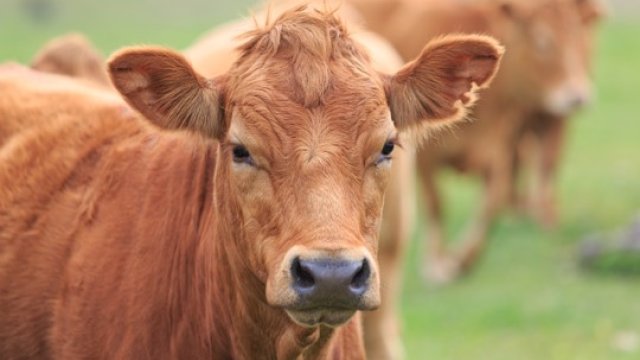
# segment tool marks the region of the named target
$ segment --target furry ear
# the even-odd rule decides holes
[[[419,57],[405,66],[390,79],[387,89],[387,95],[393,119],[399,129],[415,126],[424,121],[435,122],[439,125],[462,119],[466,114],[468,108],[472,106],[477,97],[477,90],[488,86],[497,71],[504,50],[494,38],[481,35],[450,35],[432,41],[426,45]]]
[[[112,56],[108,63],[109,71],[113,84],[129,104],[141,113],[153,123],[165,129],[187,129],[198,132],[206,136],[220,138],[224,132],[220,90],[213,81],[208,80],[197,74],[182,55],[167,49],[148,47],[123,49]]]

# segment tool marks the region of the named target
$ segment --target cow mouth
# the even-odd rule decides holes
[[[289,317],[296,323],[305,327],[313,327],[323,325],[330,327],[336,327],[344,324],[350,320],[356,311],[355,309],[333,308],[318,308],[314,309],[302,310],[287,309],[285,310]]]

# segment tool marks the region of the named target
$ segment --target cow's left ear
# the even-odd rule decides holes
[[[427,44],[418,58],[406,65],[389,79],[386,90],[392,117],[398,129],[402,130],[425,122],[440,125],[464,118],[468,109],[476,101],[478,89],[488,86],[497,71],[504,50],[494,38],[481,35],[450,35],[434,40]]]
[[[201,133],[209,137],[220,138],[224,131],[222,115],[220,90],[212,80],[208,80],[196,73],[183,56],[171,50],[151,47],[141,47],[123,49],[112,56],[108,63],[109,71],[113,84],[131,106],[140,112],[154,124],[167,129],[187,129]]]

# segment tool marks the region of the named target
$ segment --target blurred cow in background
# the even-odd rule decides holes
[[[521,163],[528,166],[531,171],[529,193],[517,194],[517,183],[512,187],[511,200],[515,206],[530,212],[535,219],[546,228],[553,228],[558,222],[555,183],[556,175],[568,125],[567,120],[591,100],[590,80],[583,75],[590,75],[595,44],[595,36],[594,32],[599,21],[606,13],[606,6],[598,0],[575,0],[580,21],[574,39],[574,52],[568,52],[564,66],[573,75],[565,84],[566,88],[559,87],[538,110],[525,117],[517,151],[519,156],[514,163],[513,174],[517,177]],[[557,41],[550,46],[564,46],[565,41]],[[537,41],[547,41],[543,38]]]
[[[51,40],[43,46],[33,59],[31,63],[32,68],[40,71],[64,75],[84,80],[99,86],[106,87],[110,87],[111,85],[106,69],[105,61],[103,56],[100,52],[84,35],[76,33],[71,33]]]
[[[450,281],[471,268],[484,246],[488,232],[497,214],[511,198],[515,198],[518,166],[517,148],[522,148],[539,153],[539,163],[534,164],[534,177],[542,179],[531,198],[538,199],[531,210],[547,225],[555,222],[555,206],[553,201],[555,168],[561,147],[566,118],[591,100],[589,68],[593,27],[601,13],[601,5],[593,0],[500,1],[496,0],[470,1],[462,0],[443,2],[427,0],[349,0],[363,15],[367,27],[387,38],[406,59],[419,53],[421,44],[435,37],[452,32],[486,33],[501,39],[507,50],[502,68],[491,88],[482,97],[472,115],[475,120],[462,126],[455,134],[424,145],[418,151],[419,170],[428,217],[427,255],[424,274],[431,281],[441,283]],[[443,208],[435,180],[436,171],[446,166],[481,177],[484,184],[483,197],[461,240],[460,247],[455,251],[448,250],[445,244]],[[523,139],[535,139],[534,146],[520,146]]]

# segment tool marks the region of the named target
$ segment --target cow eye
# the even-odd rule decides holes
[[[394,149],[395,145],[393,141],[387,141],[384,145],[381,151],[381,154],[384,156],[389,156],[392,152]]]
[[[381,163],[385,161],[391,160],[391,154],[395,148],[395,144],[393,140],[388,140],[384,145],[380,153],[380,155],[377,161],[376,160],[376,165]]]
[[[249,152],[244,145],[234,145],[233,148],[233,161],[236,163],[242,163],[250,165],[253,165],[253,160]]]

